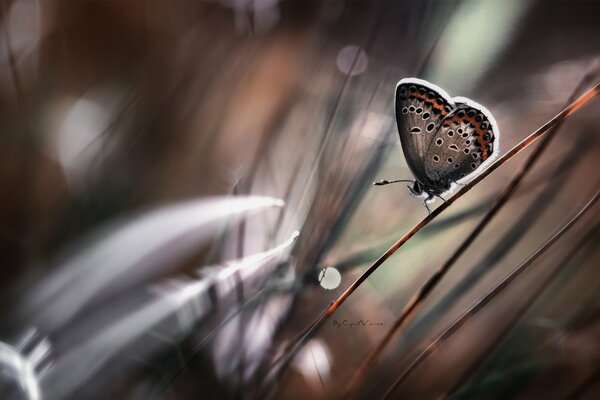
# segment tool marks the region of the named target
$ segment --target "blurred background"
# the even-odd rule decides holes
[[[532,150],[528,149],[494,172],[403,246],[350,297],[273,380],[273,362],[301,331],[397,239],[428,214],[420,200],[411,197],[403,184],[373,188],[374,179],[412,179],[402,154],[392,107],[396,81],[411,75],[431,81],[455,96],[466,96],[486,106],[499,122],[501,155],[557,113],[587,73],[586,88],[600,79],[600,1],[296,1],[256,0],[174,1],[4,1],[0,13],[0,399],[340,399],[357,369],[390,328],[406,303],[463,241]],[[598,210],[593,208],[562,239],[408,376],[391,398],[422,399],[555,399],[600,397],[600,302]],[[377,359],[350,394],[354,398],[380,398],[425,346],[473,303],[526,259],[589,200],[598,187],[600,105],[594,101],[567,120],[517,191]]]

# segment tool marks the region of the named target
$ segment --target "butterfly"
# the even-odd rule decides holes
[[[395,113],[401,144],[406,161],[415,179],[411,180],[378,181],[374,185],[385,185],[398,182],[412,182],[412,187],[408,186],[411,194],[417,197],[424,197],[424,205],[430,213],[428,203],[434,201],[436,196],[445,201],[442,196],[452,191],[457,184],[463,184],[484,170],[499,153],[499,132],[495,119],[485,107],[465,97],[450,97],[444,90],[433,84],[417,78],[407,78],[399,81],[396,87],[395,100]]]

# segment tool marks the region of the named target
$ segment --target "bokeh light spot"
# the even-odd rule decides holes
[[[358,46],[354,45],[350,45],[342,48],[338,53],[336,62],[339,70],[343,73],[349,75],[354,76],[362,74],[367,69],[368,63],[368,57],[364,51]]]
[[[324,288],[328,290],[332,290],[336,288],[340,285],[341,281],[341,276],[340,272],[336,269],[332,267],[328,267],[324,269],[319,273],[319,279],[320,285]]]

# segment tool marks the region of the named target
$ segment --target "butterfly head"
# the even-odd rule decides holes
[[[422,184],[420,184],[418,180],[415,180],[412,187],[410,186],[408,186],[409,189],[412,195],[417,196],[417,197],[423,195],[423,188]]]
[[[451,189],[451,182],[449,181],[435,180],[437,181],[429,180],[424,183],[419,181],[420,180],[415,180],[412,186],[408,186],[411,194],[416,197],[429,196],[434,196],[441,195],[445,193]]]

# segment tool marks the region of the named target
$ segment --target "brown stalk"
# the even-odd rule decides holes
[[[267,380],[276,380],[299,351],[305,343],[309,341],[320,328],[352,293],[395,252],[430,222],[471,189],[498,168],[532,144],[543,135],[574,113],[591,100],[600,92],[600,81],[578,99],[570,104],[559,113],[508,151],[482,172],[434,210],[405,234],[383,254],[360,276],[308,326],[298,338],[291,343],[284,351],[271,365],[270,370],[275,372],[268,375]]]
[[[512,272],[484,295],[473,305],[451,324],[437,337],[432,342],[402,373],[383,397],[383,399],[388,399],[398,386],[405,380],[408,375],[442,344],[448,340],[455,333],[469,321],[511,283],[524,272],[542,255],[552,246],[582,218],[595,204],[600,197],[600,191],[597,191],[591,200],[573,217],[549,239]]]
[[[481,214],[488,209],[488,204],[492,203],[497,195],[490,195],[466,209],[456,213],[443,219],[439,218],[431,223],[426,231],[421,233],[429,239],[462,222],[473,219]],[[384,249],[389,247],[395,241],[386,239],[378,244],[373,245],[369,247],[349,254],[338,260],[335,259],[329,263],[343,273],[361,266],[376,259],[376,255],[380,254]],[[564,169],[557,169],[553,174],[549,174],[545,171],[551,166],[556,165],[560,160],[556,157],[545,163],[545,167],[541,167],[539,172],[531,179],[528,187],[529,191],[541,186],[552,185],[566,174]],[[514,194],[515,198],[529,194],[527,192],[522,191]],[[319,270],[325,268],[325,266],[320,266]]]
[[[564,256],[560,260],[552,271],[546,276],[542,278],[542,281],[537,283],[537,287],[532,293],[528,293],[528,298],[522,304],[518,305],[513,317],[512,318],[512,323],[506,324],[499,333],[496,333],[497,338],[494,343],[488,347],[492,348],[507,335],[514,324],[531,305],[561,271],[568,266],[570,261],[584,248],[586,244],[598,234],[600,225],[596,224],[590,228],[580,238],[575,240],[575,244],[571,250]],[[440,398],[446,398],[460,388],[463,384],[464,380],[468,378],[478,368],[489,353],[485,352],[480,355],[462,375]]]
[[[349,398],[352,392],[360,383],[368,370],[401,327],[406,323],[455,263],[459,259],[512,196],[524,177],[532,168],[552,140],[564,121],[564,119],[556,124],[541,141],[517,171],[509,182],[498,196],[492,206],[472,231],[455,251],[439,269],[435,271],[425,283],[403,308],[398,317],[390,329],[375,348],[357,370],[344,393],[343,399]],[[591,72],[583,77],[567,101],[565,107],[570,104],[595,74]]]

